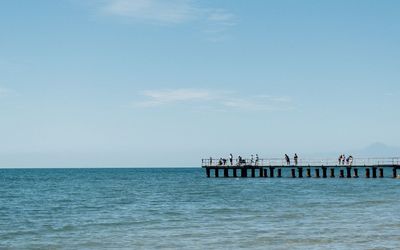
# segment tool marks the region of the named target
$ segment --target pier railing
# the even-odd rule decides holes
[[[280,166],[341,166],[384,166],[388,165],[392,166],[396,165],[400,166],[400,157],[389,157],[385,158],[354,158],[349,161],[339,161],[338,159],[334,159],[330,158],[326,159],[321,158],[319,159],[316,158],[312,159],[299,159],[296,165],[294,159],[290,159],[290,164],[288,164],[284,158],[275,158],[259,159],[243,158],[241,162],[237,159],[232,159],[232,165],[229,159],[225,159],[226,161],[220,158],[212,158],[202,159],[202,167],[219,166]]]

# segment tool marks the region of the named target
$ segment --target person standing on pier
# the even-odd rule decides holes
[[[256,167],[257,166],[259,161],[259,157],[257,153],[256,155],[255,162]]]
[[[345,165],[346,158],[344,153],[342,156],[342,165]]]
[[[230,165],[232,166],[233,164],[233,156],[231,153],[229,156]]]
[[[286,153],[285,156],[286,163],[289,167],[290,163],[290,159],[288,155]]]
[[[298,158],[297,153],[295,153],[294,158],[294,162],[297,167],[298,164]]]
[[[212,157],[210,157],[209,160],[210,161],[209,165],[212,166]]]
[[[353,162],[353,157],[351,154],[348,158],[348,165],[350,165],[351,166]]]
[[[249,165],[253,165],[254,161],[254,157],[255,156],[251,155],[251,164]]]
[[[338,165],[341,165],[343,155],[340,155],[338,159]]]

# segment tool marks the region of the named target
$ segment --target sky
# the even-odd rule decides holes
[[[340,0],[330,1],[308,0],[252,0],[57,0],[25,1],[3,0],[0,4],[0,167],[140,167],[163,166],[200,166],[201,158],[234,155],[246,156],[256,153],[265,158],[297,153],[300,157],[318,154],[333,154],[358,150],[375,143],[400,147],[400,14],[400,2],[387,0]]]

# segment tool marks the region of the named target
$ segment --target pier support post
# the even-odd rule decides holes
[[[215,170],[215,177],[218,178],[219,176],[219,170],[217,167]]]
[[[384,172],[383,168],[379,168],[379,177],[382,178],[384,177]]]
[[[326,167],[322,167],[322,174],[323,178],[327,178],[327,168]]]
[[[300,167],[298,169],[298,176],[299,178],[303,178],[303,169],[304,168]]]
[[[247,168],[242,168],[241,171],[241,177],[247,177]]]
[[[377,178],[377,168],[376,167],[372,167],[372,176],[373,178]]]
[[[233,177],[237,178],[237,170],[235,167],[233,170]]]
[[[341,169],[340,170],[339,178],[344,178],[344,171],[345,170]]]
[[[268,169],[264,169],[263,172],[264,170],[264,178],[267,178],[268,176]]]
[[[311,176],[311,170],[312,169],[308,168],[306,170],[306,177],[310,178]]]
[[[347,172],[347,178],[351,178],[351,168],[349,167],[346,168]]]
[[[330,177],[333,178],[335,177],[335,169],[334,168],[330,168]]]
[[[277,177],[280,178],[282,177],[282,171],[279,167],[277,170]]]
[[[251,171],[251,177],[254,178],[255,178],[255,168],[252,168]]]
[[[366,168],[365,171],[366,178],[370,178],[370,169],[368,168]]]
[[[263,168],[259,168],[259,177],[263,177],[264,175],[263,176],[264,173]]]
[[[393,167],[393,178],[397,178],[397,168],[395,167]]]
[[[315,168],[315,176],[316,178],[320,178],[320,169],[319,168]]]
[[[206,168],[206,174],[207,178],[210,178],[210,169],[208,168]]]
[[[354,168],[354,178],[358,178],[359,177],[358,174],[358,169],[356,168]]]
[[[224,176],[225,178],[229,177],[229,170],[230,169],[226,168],[224,170]]]
[[[292,178],[296,178],[296,175],[294,167],[293,169],[292,167],[291,172]]]
[[[274,168],[272,167],[269,168],[270,172],[270,177],[273,178],[274,176]]]

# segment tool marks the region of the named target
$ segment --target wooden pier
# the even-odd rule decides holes
[[[398,171],[400,175],[400,158],[356,158],[350,163],[340,163],[336,160],[299,160],[297,164],[284,164],[284,160],[280,159],[259,159],[258,161],[246,159],[240,164],[236,160],[230,164],[229,160],[224,163],[217,159],[202,159],[202,166],[206,171],[207,178],[214,177],[218,178],[221,177],[227,178],[231,177],[236,178],[280,178],[284,177],[295,178],[357,178],[361,177],[366,178],[382,178],[386,177],[395,178],[399,178]]]

